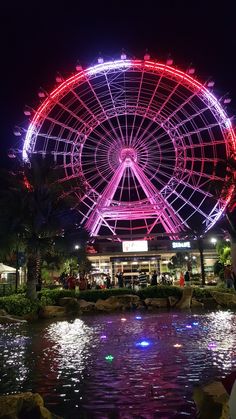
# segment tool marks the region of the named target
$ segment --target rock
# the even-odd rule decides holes
[[[236,293],[227,293],[215,291],[210,291],[211,294],[213,298],[217,303],[218,304],[223,307],[234,308],[236,307]]]
[[[4,309],[0,309],[0,316],[6,316],[8,314]]]
[[[25,319],[21,319],[7,315],[1,316],[0,314],[0,324],[15,323],[26,323],[27,321]]]
[[[136,295],[130,294],[126,294],[124,295],[112,296],[107,299],[112,302],[117,302],[123,306],[123,308],[127,309],[131,308],[135,308],[139,305],[140,301],[140,297]]]
[[[218,305],[215,299],[213,298],[207,297],[202,300],[204,307],[204,308],[209,309],[214,309],[218,308]]]
[[[119,309],[124,310],[135,308],[137,308],[140,304],[140,297],[136,295],[130,294],[126,294],[124,295],[116,296],[112,296],[105,300],[101,300],[101,299],[98,300],[95,305],[97,310],[102,311],[114,311]]]
[[[183,293],[181,298],[177,303],[175,307],[181,309],[185,309],[190,308],[191,304],[192,295],[193,293],[193,289],[190,287],[186,287],[183,289]]]
[[[119,301],[115,300],[110,300],[110,298],[109,298],[105,300],[99,299],[97,300],[95,306],[97,310],[102,311],[114,311],[122,308],[122,304]]]
[[[0,396],[0,419],[18,419],[23,418],[28,419],[32,418],[43,419],[60,419],[59,417],[53,414],[44,406],[44,402],[41,396],[37,393],[26,392],[26,393],[13,394],[13,395]]]
[[[198,418],[201,419],[217,419],[215,418],[224,419],[229,419],[229,408],[228,403],[229,397],[223,385],[220,381],[214,381],[204,386],[199,386],[194,388],[193,397],[195,403],[197,407],[198,413]]]
[[[80,305],[77,299],[72,297],[64,297],[60,299],[59,300],[59,305],[63,307],[65,307],[67,312],[73,314],[78,314],[80,311]]]
[[[68,305],[71,304],[76,303],[79,301],[76,298],[72,297],[62,297],[64,298],[60,298],[59,301],[59,306],[63,306],[63,307]]]
[[[29,322],[38,320],[39,316],[37,312],[32,312],[25,314],[23,317],[23,319],[29,321]]]
[[[168,298],[169,306],[172,307],[173,307],[177,304],[178,300],[178,299],[172,296],[171,296],[169,297]]]
[[[95,311],[95,303],[93,302],[89,302],[85,300],[81,299],[77,302],[79,303],[79,307],[82,312],[88,312]]]
[[[203,308],[204,306],[205,305],[201,302],[193,298],[191,302],[191,308]]]
[[[62,317],[66,315],[66,309],[65,307],[57,306],[45,306],[41,308],[39,312],[39,317],[42,318],[46,319],[56,317]]]
[[[147,298],[144,300],[145,304],[149,307],[150,306],[154,308],[164,308],[168,307],[168,298]]]

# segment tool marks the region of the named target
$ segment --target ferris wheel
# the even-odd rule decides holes
[[[58,87],[45,97],[33,117],[26,134],[23,149],[23,159],[29,159],[32,154],[53,155],[56,163],[64,168],[64,180],[71,181],[76,195],[76,182],[81,176],[86,182],[87,188],[83,196],[78,196],[81,221],[92,236],[105,235],[117,236],[138,234],[145,236],[164,232],[170,235],[179,235],[196,227],[205,232],[212,227],[225,209],[233,193],[233,186],[228,186],[231,174],[227,163],[228,157],[235,153],[235,138],[231,123],[220,103],[207,86],[200,83],[191,75],[191,71],[185,73],[170,65],[147,60],[132,60],[125,59],[99,64],[86,69],[80,69],[76,74],[60,83]],[[214,192],[214,183],[221,192],[219,195]]]

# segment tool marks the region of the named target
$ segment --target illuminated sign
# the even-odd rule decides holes
[[[172,242],[172,248],[174,249],[191,248],[190,242],[188,241],[179,241],[177,242]]]
[[[123,252],[130,252],[143,251],[147,251],[148,249],[147,241],[142,240],[138,241],[139,240],[135,241],[123,241],[122,244],[122,248]]]

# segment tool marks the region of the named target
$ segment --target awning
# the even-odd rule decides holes
[[[0,263],[0,273],[15,273],[16,271],[16,269],[12,267],[6,265],[2,263]]]

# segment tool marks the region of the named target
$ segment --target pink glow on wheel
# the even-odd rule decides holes
[[[76,179],[81,176],[86,180],[88,188],[80,206],[82,222],[93,237],[102,234],[117,236],[135,234],[146,236],[163,232],[173,235],[178,235],[190,229],[197,228],[207,232],[220,217],[229,202],[234,191],[234,187],[227,188],[228,180],[232,175],[226,162],[229,156],[235,155],[235,137],[231,123],[224,110],[213,94],[202,84],[189,75],[173,67],[151,61],[133,60],[120,60],[101,64],[80,71],[60,84],[42,103],[35,114],[26,134],[23,150],[23,157],[26,161],[32,153],[53,155],[56,162],[64,168],[65,174],[64,179],[71,181],[76,194]],[[216,198],[214,186],[221,191],[221,197]]]

